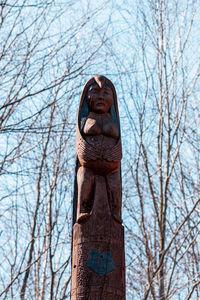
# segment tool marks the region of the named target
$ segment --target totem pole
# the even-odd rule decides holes
[[[73,231],[72,254],[72,271],[71,300],[125,300],[125,269],[124,246],[124,229],[122,225],[121,212],[121,160],[122,156],[120,126],[116,92],[114,86],[110,80],[103,76],[95,76],[88,81],[83,90],[80,103],[77,122],[76,142],[77,164],[75,178],[75,186],[73,206]]]

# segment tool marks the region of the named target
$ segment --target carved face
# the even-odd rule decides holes
[[[90,86],[88,91],[87,98],[88,104],[90,111],[92,111],[96,113],[103,114],[108,112],[112,104],[113,100],[113,94],[111,89],[108,85],[104,85],[101,89],[98,85],[99,84],[95,84],[91,86]]]

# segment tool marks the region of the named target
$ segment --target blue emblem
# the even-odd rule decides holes
[[[112,258],[112,253],[110,252],[106,252],[102,254],[94,251],[95,250],[91,250],[90,255],[90,256],[86,265],[88,267],[94,271],[101,276],[103,276],[109,272],[116,269],[114,262]]]

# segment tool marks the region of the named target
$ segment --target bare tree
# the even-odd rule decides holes
[[[199,238],[200,134],[198,93],[199,89],[199,68],[198,35],[199,5],[197,0],[171,1],[158,0],[124,1],[102,1],[98,4],[82,1],[33,1],[17,0],[10,2],[6,0],[0,3],[1,75],[0,116],[1,144],[0,169],[1,178],[0,193],[1,208],[0,221],[0,294],[3,299],[69,299],[70,265],[71,209],[73,183],[74,155],[75,113],[80,96],[80,88],[89,76],[98,73],[103,73],[114,81],[119,95],[124,155],[122,168],[123,174],[124,221],[126,227],[127,299],[196,299],[200,298],[199,281]]]
[[[94,71],[94,64],[102,64],[107,55],[105,50],[101,50],[101,61],[98,53],[109,37],[106,34],[110,21],[101,20],[101,12],[105,7],[106,1],[94,6],[84,1],[84,5],[75,1],[29,1],[21,0],[9,1],[5,0],[0,3],[1,71],[0,120],[1,140],[1,158],[0,167],[1,181],[0,190],[1,211],[0,226],[1,230],[0,257],[0,294],[3,299],[69,299],[71,223],[71,208],[75,151],[74,146],[76,104],[79,100],[80,94],[80,88],[88,75]]]
[[[126,6],[121,6],[119,13],[121,22],[126,33],[122,38],[122,42],[114,59],[114,63],[120,75],[123,111],[122,129],[126,130],[124,137],[123,190],[125,210],[124,216],[127,232],[127,299],[199,299],[200,295],[199,282],[199,204],[200,200],[199,196],[200,176],[199,170],[200,136],[200,123],[198,103],[199,81],[200,70],[197,32],[199,28],[199,1],[167,1],[161,0],[145,1],[126,1]],[[124,59],[120,53],[127,53]]]

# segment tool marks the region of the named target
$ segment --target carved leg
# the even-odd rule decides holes
[[[94,179],[95,179],[94,172],[90,169],[81,166],[78,171],[77,175],[78,193],[77,212],[77,222],[79,222],[79,223],[90,216],[91,208],[92,210],[93,199]]]
[[[118,170],[114,172],[107,175],[106,178],[108,191],[108,195],[111,212],[112,215],[115,220],[116,221],[121,224],[122,223],[121,214],[121,181],[120,170]]]

